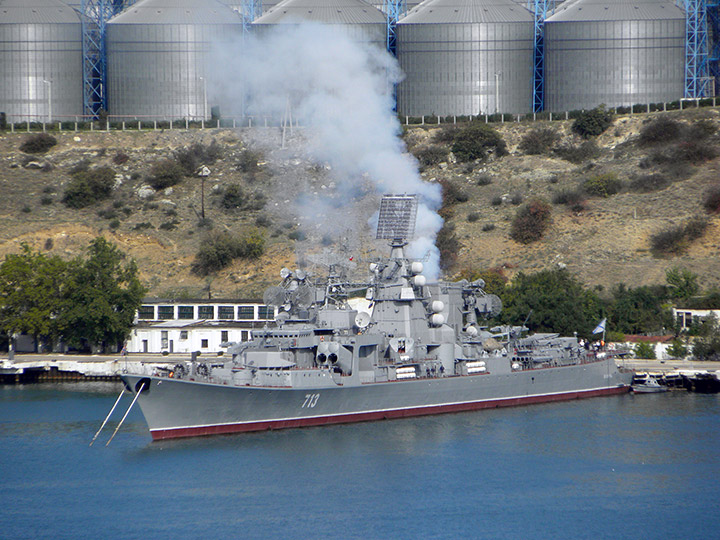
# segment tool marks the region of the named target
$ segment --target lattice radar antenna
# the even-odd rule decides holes
[[[391,240],[393,244],[403,243],[414,235],[418,204],[417,195],[392,195],[388,194],[383,196],[380,205],[376,239],[380,239]]]

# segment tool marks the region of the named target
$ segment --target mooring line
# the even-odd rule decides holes
[[[144,388],[145,383],[143,382],[137,392],[131,404],[113,433],[111,437],[106,444],[106,448],[113,439],[116,434],[128,415],[130,411],[139,397]]]
[[[103,422],[99,429],[94,436],[89,446],[92,446],[95,441],[100,433],[103,429],[117,406],[123,395],[125,391],[124,387],[120,393],[113,406]]]

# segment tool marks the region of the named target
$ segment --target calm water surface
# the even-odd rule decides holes
[[[679,392],[662,395],[626,396],[413,419],[151,443],[141,412],[133,410],[109,448],[104,445],[117,423],[111,423],[93,447],[87,446],[118,394],[120,385],[68,383],[0,387],[0,538],[146,538],[635,538],[720,538],[720,397]]]

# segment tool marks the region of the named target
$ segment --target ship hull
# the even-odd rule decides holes
[[[595,397],[629,392],[631,374],[618,371],[613,359],[584,364],[515,372],[499,375],[485,374],[363,384],[355,386],[331,386],[319,388],[302,388],[234,386],[164,378],[123,375],[123,380],[133,392],[145,385],[138,400],[154,440],[199,436],[391,419]]]

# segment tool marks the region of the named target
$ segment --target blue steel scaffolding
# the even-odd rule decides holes
[[[695,99],[710,95],[710,79],[709,72],[707,0],[685,0],[686,24],[686,38],[685,49],[686,53],[685,68],[685,85],[684,98]]]
[[[387,20],[387,25],[386,48],[393,56],[396,56],[397,48],[397,41],[396,26],[399,19],[405,16],[406,12],[406,4],[405,0],[383,0],[383,11],[385,12]]]
[[[83,78],[83,102],[84,114],[97,119],[101,110],[107,111],[107,100],[106,91],[107,75],[105,37],[106,22],[114,15],[135,2],[135,0],[82,0],[81,9],[82,30]]]
[[[707,0],[707,13],[708,35],[710,45],[709,50],[708,66],[711,88],[708,89],[713,96],[717,95],[720,82],[720,0]]]
[[[243,32],[244,34],[249,32],[251,27],[251,23],[262,15],[262,0],[242,0],[242,10],[241,17],[242,15]]]
[[[534,37],[533,60],[533,73],[532,112],[541,112],[544,107],[544,65],[545,61],[544,38],[544,25],[548,14],[553,12],[555,7],[555,0],[528,0],[528,8],[534,16]]]

